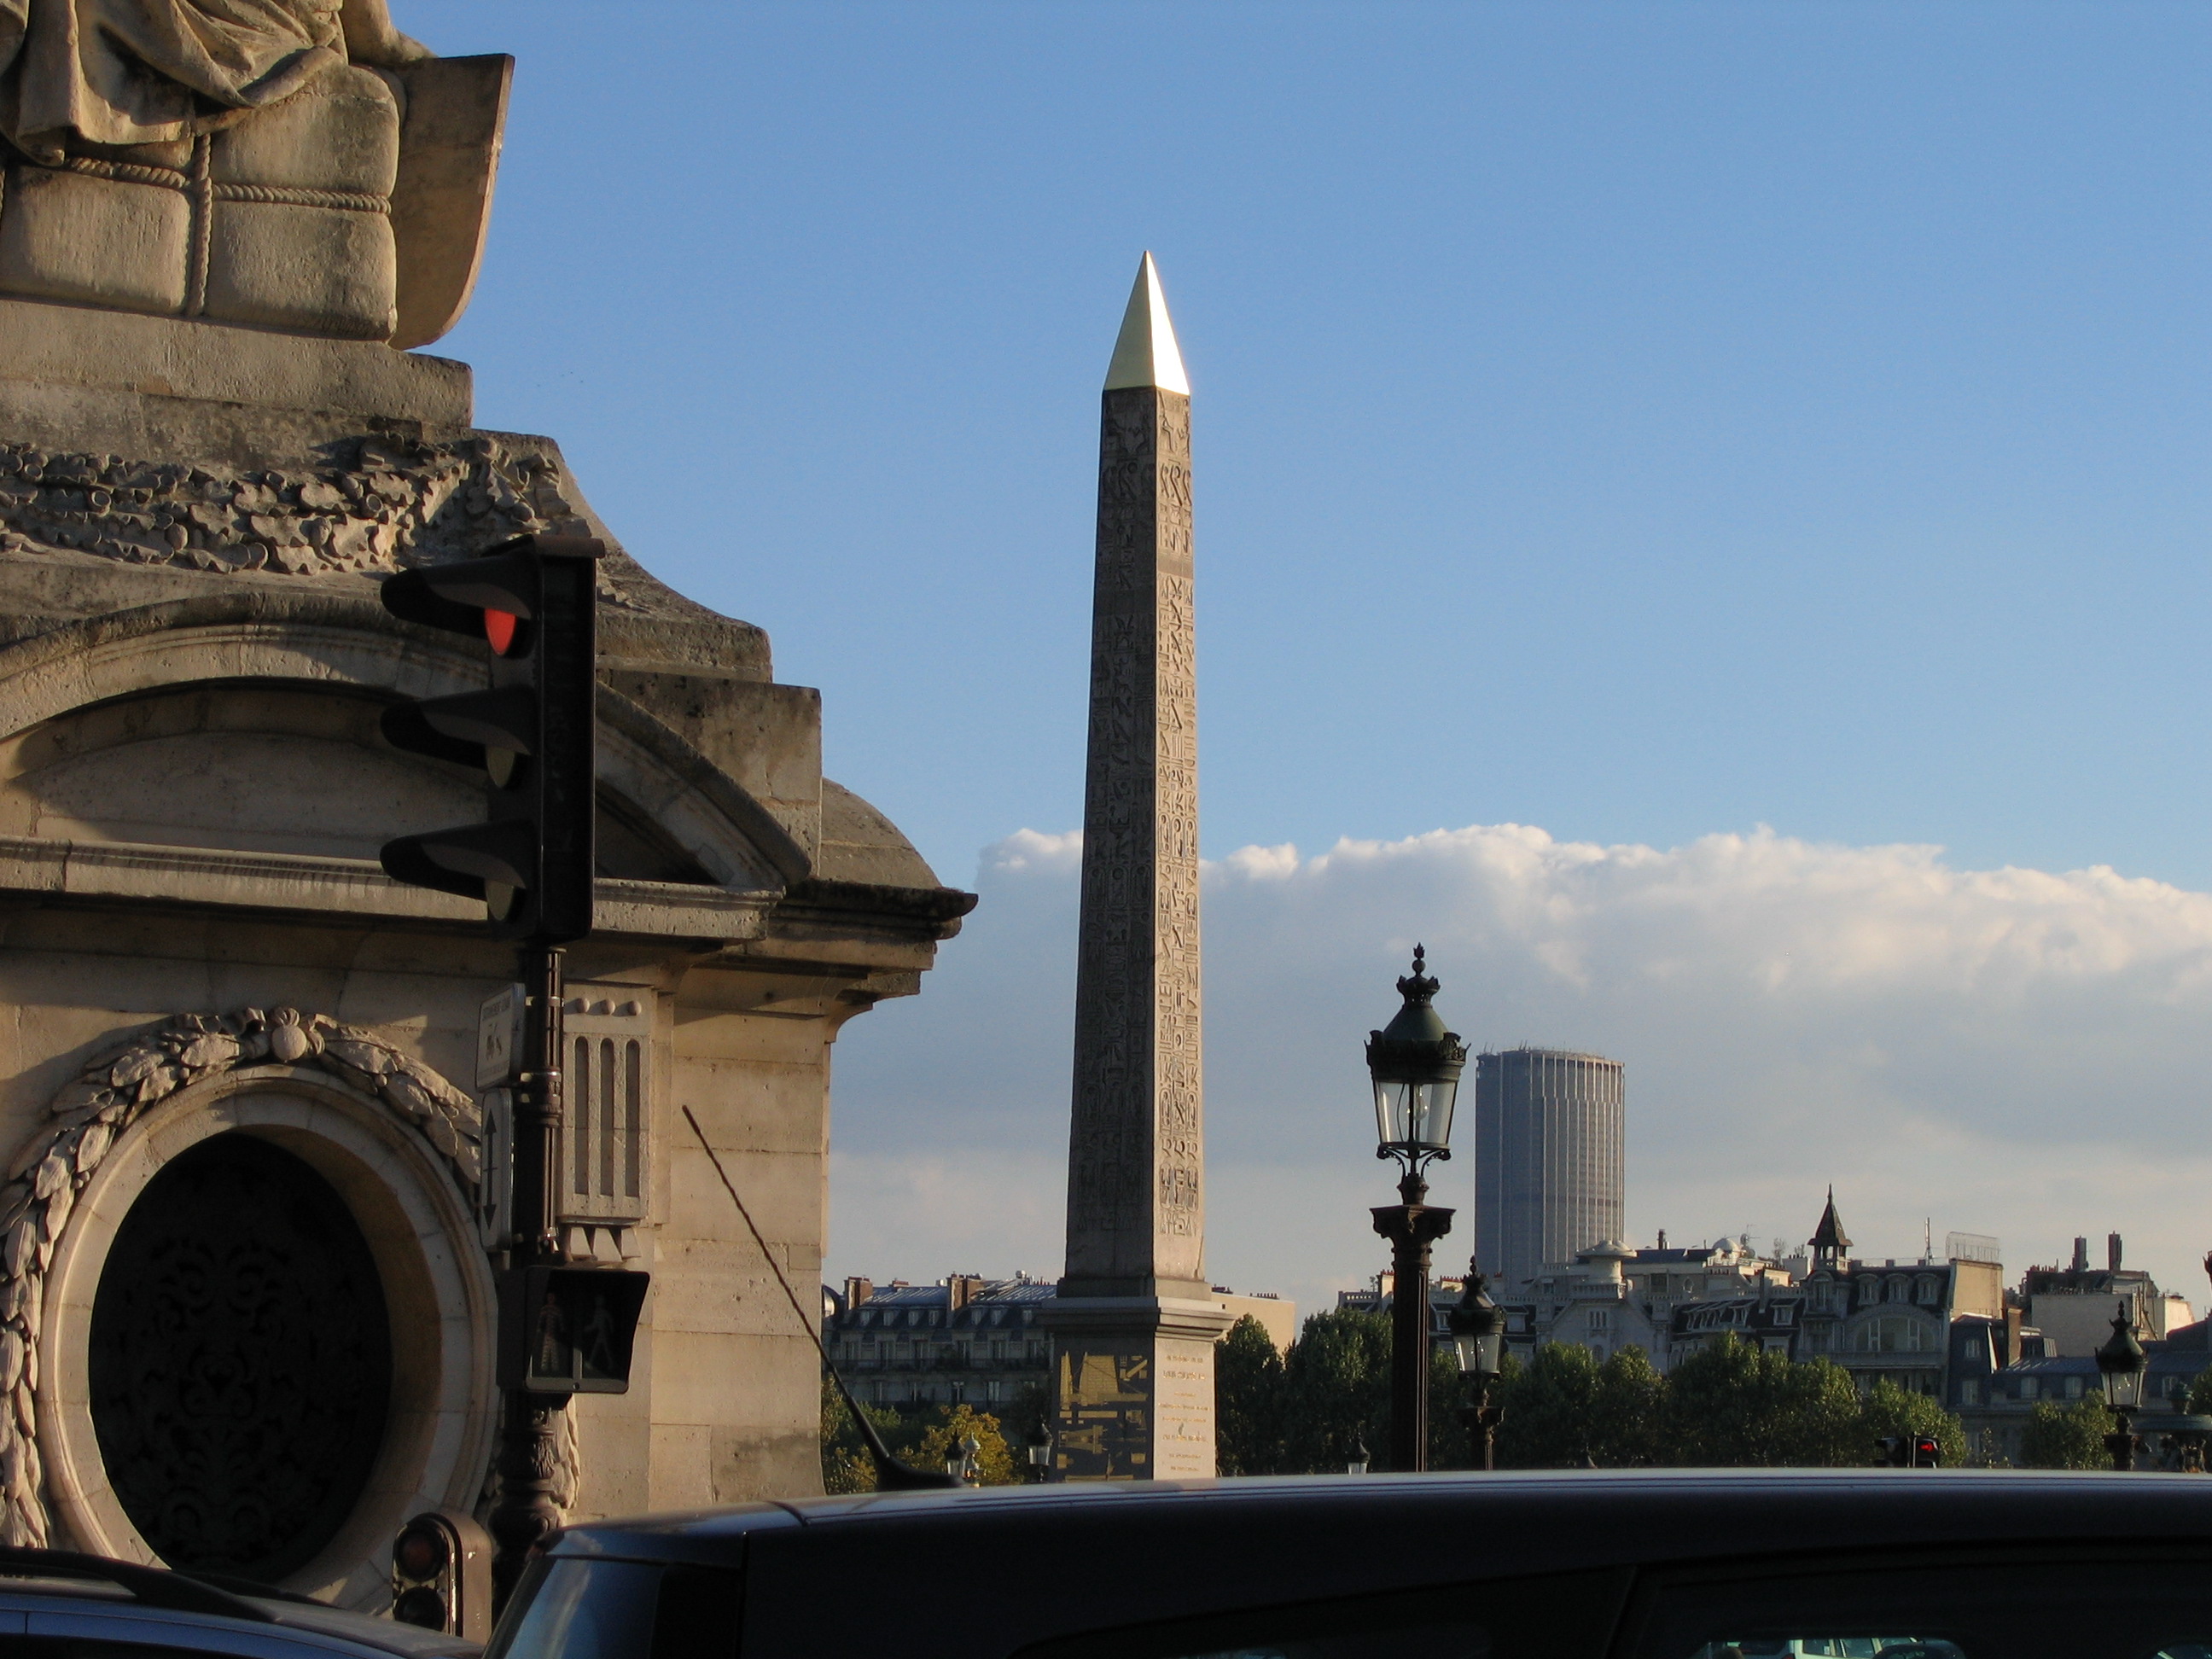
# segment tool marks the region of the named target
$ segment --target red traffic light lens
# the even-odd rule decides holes
[[[394,1545],[394,1563],[401,1574],[414,1579],[427,1579],[441,1571],[447,1564],[448,1553],[445,1540],[438,1532],[428,1528],[417,1528],[404,1532]]]
[[[495,652],[502,656],[507,655],[514,647],[518,630],[519,618],[513,613],[489,608],[483,611],[483,626],[486,637]]]

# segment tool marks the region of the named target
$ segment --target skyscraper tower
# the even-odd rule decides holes
[[[1141,262],[1103,387],[1065,1274],[1048,1319],[1054,1333],[1054,1473],[1058,1479],[1213,1475],[1213,1341],[1229,1322],[1205,1280],[1192,514],[1188,383],[1150,253]]]
[[[1593,1054],[1522,1048],[1478,1056],[1476,1085],[1477,1260],[1506,1287],[1517,1290],[1547,1264],[1571,1263],[1576,1252],[1624,1232],[1624,1100],[1622,1065]]]

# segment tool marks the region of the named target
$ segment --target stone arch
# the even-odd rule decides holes
[[[246,591],[155,605],[94,619],[0,648],[0,741],[69,714],[115,701],[183,692],[211,684],[269,684],[381,702],[439,696],[481,687],[482,659],[458,647],[422,641],[365,599]],[[775,888],[808,875],[811,860],[775,817],[691,744],[629,698],[603,684],[599,695],[601,784],[675,839],[722,886],[748,891]]]
[[[169,1160],[208,1137],[235,1130],[263,1137],[297,1155],[339,1190],[367,1235],[393,1304],[395,1407],[370,1486],[336,1540],[292,1581],[353,1602],[375,1599],[379,1544],[416,1503],[472,1504],[489,1455],[491,1280],[477,1235],[483,1172],[483,1122],[474,1102],[444,1078],[373,1032],[288,1008],[179,1015],[97,1055],[53,1100],[47,1123],[17,1153],[0,1195],[0,1540],[44,1544],[60,1525],[82,1547],[152,1559],[105,1480],[83,1380],[91,1301],[106,1249],[131,1203]]]

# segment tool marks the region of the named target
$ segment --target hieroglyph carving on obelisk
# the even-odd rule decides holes
[[[1056,1315],[1056,1470],[1065,1478],[1212,1474],[1212,1341],[1225,1318],[1209,1297],[1203,1268],[1203,1119],[1189,395],[1182,361],[1150,254],[1143,259],[1103,389],[1066,1264]]]
[[[1202,1272],[1200,1012],[1189,398],[1148,255],[1103,399],[1066,1272],[1071,1279],[1109,1284],[1122,1294],[1149,1294],[1158,1279],[1195,1282]]]

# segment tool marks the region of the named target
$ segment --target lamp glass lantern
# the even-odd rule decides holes
[[[1486,1387],[1501,1376],[1504,1322],[1502,1311],[1486,1292],[1486,1279],[1471,1262],[1461,1299],[1448,1316],[1460,1372]]]
[[[2124,1301],[2112,1322],[2113,1334],[2094,1355],[2108,1407],[2116,1412],[2132,1413],[2141,1407],[2147,1374],[2147,1354],[2134,1334],[2127,1305]]]
[[[1411,974],[1395,981],[1403,1004],[1386,1029],[1371,1032],[1366,1050],[1377,1122],[1378,1158],[1395,1158],[1413,1174],[1431,1159],[1448,1158],[1454,1108],[1468,1051],[1457,1035],[1446,1030],[1431,1001],[1440,983],[1425,973],[1425,949],[1417,945]]]

